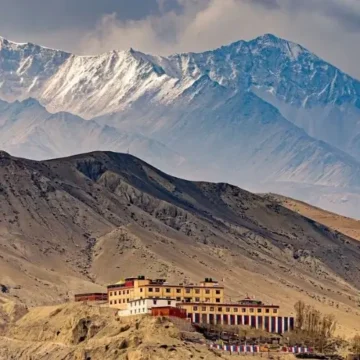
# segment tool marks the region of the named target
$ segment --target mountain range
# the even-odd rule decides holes
[[[293,304],[299,299],[321,308],[323,312],[333,313],[339,321],[338,331],[348,336],[359,328],[360,247],[359,241],[281,206],[277,199],[255,195],[232,185],[223,183],[193,182],[169,176],[132,155],[109,152],[95,152],[47,161],[35,161],[13,157],[1,151],[0,160],[0,315],[1,328],[1,303],[14,300],[29,305],[52,304],[72,300],[75,292],[103,291],[106,284],[117,282],[120,278],[140,273],[156,278],[167,277],[170,282],[199,281],[208,276],[218,279],[226,288],[226,301],[237,301],[249,294],[269,304],[279,304],[284,314],[294,314]]]
[[[30,44],[18,44],[0,38],[0,98],[4,101],[0,106],[1,131],[0,146],[15,155],[43,159],[96,150],[130,151],[169,173],[194,180],[225,181],[257,191],[277,191],[350,216],[359,217],[360,190],[360,148],[359,101],[360,83],[299,45],[270,35],[265,35],[248,42],[240,41],[209,52],[181,54],[164,57],[149,55],[131,49],[127,51],[115,51],[95,56],[79,56]]]

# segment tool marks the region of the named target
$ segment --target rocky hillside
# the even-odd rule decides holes
[[[348,236],[357,240],[360,240],[360,221],[350,218],[339,215],[308,204],[304,202],[298,200],[275,194],[265,194],[264,196],[269,199],[277,202],[283,206],[306,217],[322,224],[332,229],[342,233]]]
[[[228,359],[228,357],[210,350],[202,344],[200,335],[196,336],[198,343],[188,341],[195,338],[196,334],[184,332],[168,320],[157,318],[147,318],[127,320],[117,318],[114,310],[106,308],[93,307],[82,304],[69,304],[67,305],[32,309],[29,313],[13,324],[0,336],[0,359],[26,360],[31,359],[95,360],[99,359],[108,360],[158,360],[171,358],[175,360],[192,359],[196,360],[205,359]]]
[[[167,175],[131,155],[106,152],[97,152],[66,158],[41,162],[15,158],[3,152],[0,158],[0,210],[2,214],[0,225],[0,288],[2,297],[29,304],[51,304],[71,299],[74,293],[92,290],[104,290],[105,284],[140,273],[155,277],[167,277],[171,281],[198,281],[207,276],[218,278],[227,288],[227,300],[235,301],[246,295],[253,295],[269,303],[280,303],[285,313],[292,313],[295,300],[302,299],[337,315],[340,323],[339,331],[352,332],[359,325],[358,296],[360,285],[360,247],[357,241],[283,207],[276,202],[223,183],[190,182]]]

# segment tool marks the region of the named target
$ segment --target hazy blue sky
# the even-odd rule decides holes
[[[264,33],[271,33],[298,42],[348,72],[360,78],[359,58],[360,54],[360,0],[0,0],[0,35],[9,39],[21,42],[29,41],[78,53],[91,54],[116,49],[123,49],[131,47],[147,52],[165,54],[188,51],[200,51],[213,48],[241,39],[250,39]]]

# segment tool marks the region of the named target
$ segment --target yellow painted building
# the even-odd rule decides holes
[[[220,304],[224,302],[224,287],[220,286],[217,282],[210,279],[206,279],[198,285],[194,284],[182,284],[174,285],[168,284],[164,279],[150,280],[141,276],[137,278],[128,278],[116,284],[108,286],[108,299],[110,307],[121,309],[126,309],[128,302],[135,299],[162,298],[173,299],[179,302],[186,303],[191,303],[195,302]]]
[[[183,284],[173,285],[168,283],[163,279],[154,280],[146,279],[143,275],[136,278],[128,278],[115,284],[108,286],[108,301],[110,307],[125,310],[129,308],[128,304],[134,300],[143,299],[162,299],[175,300],[176,306],[186,310],[187,316],[192,323],[199,324],[242,325],[275,333],[282,333],[294,329],[294,316],[281,316],[279,313],[279,306],[275,305],[267,305],[259,301],[248,298],[238,302],[232,303],[224,303],[224,287],[211,279],[206,279],[199,284]]]
[[[261,315],[272,316],[279,316],[279,306],[274,305],[256,304],[249,305],[248,303],[244,304],[240,303],[236,303],[228,304],[224,303],[220,304],[212,303],[209,304],[205,303],[185,303],[181,304],[182,308],[186,309],[188,314],[194,313],[205,314],[224,315],[222,314],[235,315],[240,315],[257,316]]]
[[[235,303],[224,303],[220,304],[212,303],[182,303],[177,305],[186,310],[188,319],[194,324],[205,324],[236,325],[241,325],[264,330],[268,332],[277,333],[283,333],[294,329],[295,320],[293,316],[281,316],[279,313],[279,306],[275,305],[266,305],[259,301],[248,299]]]

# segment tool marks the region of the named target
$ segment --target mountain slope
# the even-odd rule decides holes
[[[287,119],[302,128],[311,136],[324,141],[342,150],[359,159],[360,155],[360,144],[359,140],[360,126],[358,120],[360,116],[360,82],[313,54],[298,44],[267,34],[248,42],[240,41],[218,49],[198,54],[182,54],[169,57],[168,61],[177,73],[196,78],[201,74],[207,73],[214,80],[224,86],[236,89],[250,89],[269,102],[276,106]]]
[[[204,178],[215,181],[228,181],[236,184],[261,183],[272,181],[289,181],[317,185],[334,186],[359,187],[359,163],[352,157],[324,143],[315,140],[282,117],[278,110],[250,92],[235,93],[204,76],[182,94],[174,104],[153,106],[140,99],[132,106],[143,111],[124,110],[119,114],[95,119],[100,123],[109,124],[124,130],[139,131],[158,140],[162,139],[164,144],[182,154],[187,158],[195,157],[201,164],[215,164],[215,169],[201,172],[195,179]]]
[[[79,117],[65,112],[51,114],[34,99],[30,98],[21,102],[8,103],[0,100],[0,148],[16,156],[25,156],[37,160],[67,156],[77,153],[99,150],[109,150],[125,152],[129,150],[134,154],[142,157],[151,163],[170,171],[176,167],[180,170],[190,169],[183,157],[167,148],[161,143],[138,134],[121,131],[105,125],[101,126],[93,121],[86,121]]]
[[[171,281],[197,281],[206,276],[216,277],[224,283],[233,301],[251,293],[269,303],[280,303],[286,312],[292,312],[294,302],[300,298],[321,307],[326,311],[335,313],[340,322],[340,331],[352,331],[359,325],[358,292],[360,285],[360,250],[358,242],[265,199],[230,185],[187,181],[172,177],[129,155],[106,152],[96,152],[68,158],[39,162],[14,158],[3,152],[0,158],[0,210],[3,216],[0,226],[0,283],[8,290],[1,295],[7,298],[17,297],[30,304],[48,303],[67,299],[76,291],[85,291],[140,272],[155,277],[165,276]]]
[[[350,218],[344,217],[334,213],[329,212],[317,207],[312,206],[308,204],[298,200],[275,194],[265,194],[264,196],[274,201],[278,201],[281,205],[304,216],[309,218],[326,226],[332,229],[340,232],[350,237],[355,239],[360,240],[360,221],[355,220]]]
[[[349,216],[360,217],[358,209],[360,156],[359,99],[360,83],[298,45],[267,34],[250,42],[240,41],[218,49],[198,54],[192,53],[162,57],[147,55],[132,49],[128,51],[114,51],[98,56],[77,56],[28,44],[17,44],[0,39],[1,78],[0,97],[7,99],[21,98],[27,95],[35,97],[51,112],[67,111],[96,121],[102,128],[93,123],[84,133],[91,131],[94,135],[89,137],[93,145],[100,149],[124,151],[130,144],[136,148],[135,143],[153,141],[161,143],[179,155],[166,153],[154,145],[155,156],[145,157],[145,150],[131,151],[174,175],[199,180],[226,181],[249,188],[269,186],[266,191],[272,188],[281,189],[284,182],[289,183],[287,195],[300,198],[303,193],[303,187],[307,187],[311,201]],[[28,144],[21,153],[15,145],[8,150],[22,156],[37,151],[35,158],[44,158],[51,151],[58,156],[93,150],[94,146],[70,147],[68,153],[51,150],[52,136],[49,126],[28,136]],[[114,147],[102,144],[116,143],[112,136],[117,132],[105,126],[120,129],[121,133],[142,134],[147,140],[123,138]],[[66,123],[67,132],[79,133],[78,126],[72,120]],[[350,200],[344,207],[341,201],[348,193]],[[197,168],[181,165],[195,161]],[[31,76],[36,83],[35,87],[30,86]],[[160,154],[163,158],[158,162],[154,159]],[[77,135],[76,142],[84,140]]]

